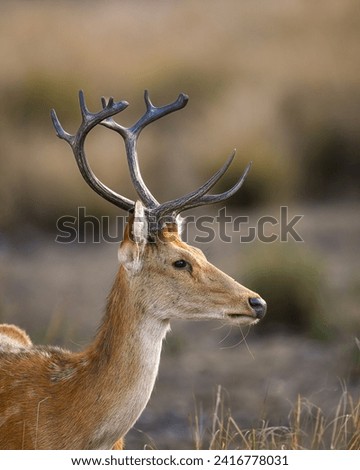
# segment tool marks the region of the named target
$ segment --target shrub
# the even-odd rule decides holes
[[[305,249],[283,244],[267,244],[266,247],[256,247],[251,255],[245,271],[244,284],[262,295],[268,304],[268,314],[264,319],[261,331],[265,331],[268,328],[286,328],[298,332],[307,333],[318,338],[328,337],[329,329],[324,320],[324,306],[323,302],[325,287],[323,269],[318,259],[313,254],[306,251]]]
[[[227,206],[254,207],[260,206],[271,203],[281,203],[285,200],[288,201],[293,197],[294,189],[297,184],[297,179],[298,175],[295,167],[290,165],[289,159],[268,142],[258,142],[251,142],[243,148],[239,149],[230,169],[221,179],[217,185],[217,192],[224,192],[234,185],[244,170],[247,164],[251,161],[253,162],[247,178],[240,191],[238,192],[227,201]],[[213,173],[223,164],[225,160],[223,151],[216,151],[216,157],[210,160],[213,166]],[[209,164],[208,162],[209,158],[203,158],[204,166],[204,175],[211,173],[208,168]],[[229,143],[223,142],[223,148],[227,148]],[[205,176],[201,179],[205,180]]]
[[[4,87],[0,96],[0,111],[3,115],[2,118],[3,122],[9,121],[10,125],[18,127],[21,125],[22,130],[34,126],[51,125],[50,120],[50,109],[55,108],[64,121],[73,121],[79,117],[78,104],[76,99],[76,95],[78,88],[77,84],[68,79],[61,81],[61,87],[59,77],[53,77],[41,70],[37,73],[31,73],[22,80],[10,86]],[[11,108],[7,103],[12,102]]]
[[[352,87],[340,89],[336,94],[332,88],[326,87],[320,91],[315,87],[303,91],[293,92],[284,99],[281,109],[284,123],[283,128],[286,133],[286,141],[290,147],[289,154],[293,155],[294,164],[298,165],[299,177],[299,185],[297,192],[304,199],[329,200],[335,200],[359,196],[359,188],[360,162],[358,156],[360,143],[358,127],[359,92]]]

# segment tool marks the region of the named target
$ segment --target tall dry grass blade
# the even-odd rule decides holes
[[[312,434],[312,438],[311,447],[312,450],[319,449],[321,448],[321,444],[324,436],[324,428],[325,430],[324,419],[321,409],[317,407],[314,430]]]
[[[202,413],[201,408],[199,411],[195,401],[194,409],[195,409],[193,420],[191,416],[191,426],[192,432],[196,450],[201,450],[203,446],[203,432],[201,422],[201,417]]]
[[[219,408],[221,403],[222,397],[222,390],[221,385],[218,385],[217,390],[215,405],[212,422],[212,434],[215,434],[216,429],[218,421],[218,416]]]
[[[336,408],[335,416],[332,422],[332,431],[330,449],[339,449],[338,445],[339,441],[342,436],[341,431],[341,426],[343,423],[344,415],[346,419],[346,413],[347,393],[348,392],[344,391]]]
[[[300,429],[301,405],[301,397],[299,394],[294,408],[293,427],[292,435],[291,448],[294,450],[299,450],[300,448],[300,435],[301,427]]]
[[[245,447],[240,446],[241,449],[251,450],[251,448],[245,434],[244,433],[240,428],[232,417],[231,415],[229,418],[229,422],[234,428],[238,436],[240,437],[241,441],[242,442],[243,442]]]

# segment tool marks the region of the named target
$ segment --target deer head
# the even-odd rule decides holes
[[[202,251],[183,242],[180,235],[181,213],[191,208],[225,201],[240,189],[250,169],[250,163],[233,187],[221,194],[207,194],[228,169],[235,156],[235,151],[220,169],[201,187],[186,195],[160,204],[151,193],[144,182],[140,171],[136,147],[139,134],[149,124],[166,115],[183,108],[188,103],[188,97],[181,93],[176,101],[161,107],[155,107],[151,102],[147,90],[145,94],[146,112],[132,127],[127,128],[115,122],[113,117],[128,106],[127,102],[102,99],[102,110],[97,113],[90,112],[85,104],[84,95],[80,90],[79,97],[82,118],[82,122],[76,134],[70,136],[61,126],[54,110],[52,112],[52,119],[57,135],[71,146],[81,174],[90,187],[102,197],[130,214],[118,255],[120,264],[119,276],[125,281],[137,310],[145,312],[160,320],[168,320],[172,318],[203,319],[218,319],[239,325],[255,323],[266,314],[266,302],[257,294],[241,285],[207,261]],[[93,173],[88,163],[84,148],[85,140],[90,131],[99,124],[119,133],[124,141],[131,178],[139,199],[135,202],[115,192],[103,184]]]

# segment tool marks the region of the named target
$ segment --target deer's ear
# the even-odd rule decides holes
[[[138,244],[130,240],[124,240],[121,244],[118,251],[118,259],[120,264],[130,273],[134,274],[138,273],[141,269],[143,265],[143,256],[145,245]]]

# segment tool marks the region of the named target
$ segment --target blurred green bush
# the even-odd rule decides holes
[[[331,201],[360,199],[360,160],[359,156],[360,146],[360,135],[359,131],[360,121],[359,109],[360,105],[360,89],[353,86],[333,90],[332,87],[324,87],[320,90],[313,86],[306,89],[294,91],[284,98],[281,108],[283,117],[283,128],[287,135],[289,152],[298,172],[298,181],[297,194],[299,200],[314,201]]]
[[[269,144],[259,140],[253,143],[246,148],[241,150],[235,159],[231,167],[218,183],[217,188],[218,192],[224,192],[234,185],[244,170],[248,162],[252,162],[251,170],[247,178],[240,191],[227,201],[227,206],[251,207],[249,208],[259,207],[270,204],[282,204],[285,200],[288,204],[294,197],[294,192],[297,185],[297,176],[296,169],[290,165],[289,159],[285,155],[278,152]],[[217,167],[212,169],[214,173],[224,162],[217,157],[216,161]]]
[[[38,128],[49,124],[50,109],[55,108],[65,121],[75,122],[79,117],[78,105],[75,94],[77,89],[76,82],[69,77],[64,80],[44,72],[44,70],[39,70],[30,73],[21,80],[15,82],[0,89],[0,119],[3,124],[5,123],[15,129],[22,132],[27,131],[31,132],[35,126]]]
[[[243,283],[248,287],[259,293],[268,303],[268,312],[262,323],[260,334],[265,331],[288,330],[294,332],[307,334],[318,339],[326,339],[330,336],[331,330],[325,315],[329,307],[325,306],[326,292],[326,283],[324,277],[324,268],[316,255],[302,247],[296,245],[276,243],[278,244],[257,245],[251,250],[243,278]]]

